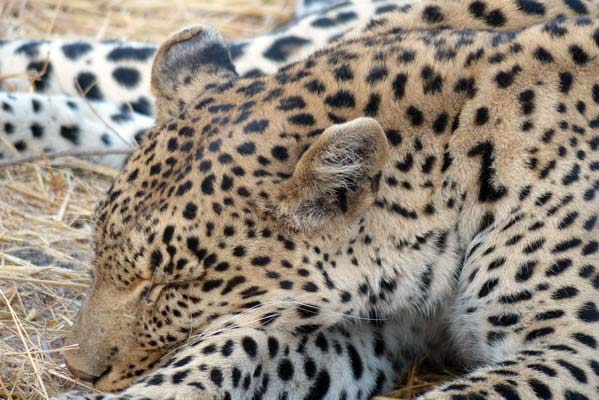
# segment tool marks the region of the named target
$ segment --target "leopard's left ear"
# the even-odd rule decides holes
[[[211,28],[199,26],[194,26],[182,30],[174,34],[164,43],[160,47],[155,56],[151,76],[151,82],[152,92],[156,98],[157,124],[172,118],[178,116],[185,106],[212,86],[220,85],[238,78],[227,46],[220,34]]]
[[[290,179],[278,187],[268,212],[283,225],[293,230],[308,232],[317,232],[327,227],[340,228],[356,220],[373,202],[377,193],[382,170],[388,158],[389,151],[386,137],[382,128],[376,120],[369,118],[358,118],[349,122],[331,126],[325,130],[300,158]]]

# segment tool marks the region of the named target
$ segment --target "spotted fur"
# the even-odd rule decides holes
[[[154,115],[154,100],[150,93],[150,68],[157,48],[156,44],[114,41],[65,40],[0,40],[0,74],[11,78],[1,80],[0,89],[18,94],[0,92],[0,104],[17,111],[13,113],[0,111],[0,132],[14,148],[7,149],[0,148],[0,159],[28,152],[103,148],[110,149],[125,148],[151,126]],[[286,26],[272,33],[232,43],[229,48],[232,59],[238,73],[244,76],[257,76],[271,73],[281,66],[303,58],[333,41],[350,29],[362,29],[373,16],[390,12],[409,4],[415,0],[352,0],[348,1],[312,1],[300,2],[299,17]],[[86,132],[67,142],[59,133],[62,126],[73,126],[73,111],[67,104],[81,103],[81,98],[85,98],[88,104],[84,109],[91,110],[75,114],[82,121],[76,125],[78,132]],[[37,94],[49,95],[43,102],[54,103],[50,113],[46,108],[32,114],[30,106],[22,106],[41,98],[29,92],[32,87]],[[95,161],[121,169],[126,155],[111,155],[103,157],[94,157]],[[42,134],[33,135],[30,126],[43,126]],[[50,96],[58,94],[69,97],[62,100]],[[16,129],[2,129],[5,125]]]
[[[97,210],[95,281],[67,342],[81,347],[64,355],[75,374],[92,379],[100,390],[125,390],[121,394],[91,395],[87,398],[306,399],[355,399],[385,392],[399,379],[406,365],[425,352],[462,364],[469,372],[419,397],[428,400],[595,399],[599,388],[597,231],[599,176],[599,4],[588,1],[473,0],[469,1],[436,0],[419,3],[408,12],[372,24],[373,31],[329,47],[268,77],[230,80],[230,61],[209,65],[180,62],[208,49],[219,52],[226,47],[215,32],[197,27],[181,31],[161,46],[151,76],[159,110],[157,125],[142,142]]]

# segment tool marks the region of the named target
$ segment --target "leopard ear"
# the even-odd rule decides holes
[[[228,48],[220,34],[211,28],[199,26],[194,26],[182,30],[174,34],[164,43],[160,47],[155,56],[151,76],[151,85],[153,94],[156,98],[157,122],[163,122],[170,118],[178,116],[188,103],[210,88],[239,78],[231,59]]]
[[[325,130],[300,158],[290,179],[278,188],[273,207],[275,218],[291,229],[305,232],[316,231],[325,226],[342,226],[344,218],[346,223],[355,220],[373,203],[378,188],[382,169],[388,158],[388,144],[382,128],[376,120],[369,118],[359,118],[349,122],[332,126]],[[336,218],[341,224],[332,223]]]

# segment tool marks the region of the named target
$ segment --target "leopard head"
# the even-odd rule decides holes
[[[239,80],[222,39],[214,30],[196,27],[182,30],[161,46],[153,63],[152,88],[157,103],[157,124],[128,162],[98,209],[95,233],[95,278],[66,342],[80,346],[64,354],[68,365],[79,377],[92,379],[100,390],[121,390],[146,372],[172,349],[210,334],[242,326],[277,326],[305,333],[336,322],[334,317],[320,313],[319,309],[346,310],[352,294],[346,285],[331,285],[322,271],[323,262],[334,264],[339,245],[347,241],[374,200],[382,168],[388,156],[387,140],[381,127],[374,119],[360,118],[332,126],[317,107],[312,112],[316,124],[326,124],[318,131],[295,125],[296,134],[288,134],[292,128],[280,104],[304,101],[287,93],[278,79]]]

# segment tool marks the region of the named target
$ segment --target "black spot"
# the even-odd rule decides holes
[[[217,279],[215,280],[209,280],[205,281],[202,287],[202,291],[205,292],[209,292],[223,285],[223,280],[221,279]]]
[[[371,94],[369,98],[368,102],[364,109],[364,114],[367,116],[374,116],[378,113],[379,105],[380,107],[381,98],[379,94]]]
[[[389,4],[387,5],[379,6],[375,11],[376,14],[378,15],[394,11],[398,9],[398,6],[393,4]]]
[[[494,385],[493,388],[503,399],[508,400],[521,400],[520,395],[519,397],[518,393],[515,388],[507,384],[500,383]]]
[[[262,92],[265,88],[265,82],[257,80],[248,85],[240,87],[237,91],[239,93],[243,93],[246,97],[250,97]],[[230,61],[227,57],[224,61],[227,65]],[[219,53],[223,48],[219,46]],[[226,57],[226,54],[221,54],[225,57]],[[232,69],[235,68],[231,66]]]
[[[557,360],[557,363],[568,371],[578,382],[583,383],[587,383],[588,380],[585,372],[580,368],[566,361],[562,360]]]
[[[151,386],[160,386],[164,381],[164,376],[160,374],[154,374],[146,381],[146,385]]]
[[[75,85],[75,90],[82,93],[85,97],[91,100],[102,100],[103,96],[97,84],[96,76],[92,73],[88,72],[83,72],[77,75]]]
[[[264,266],[268,265],[271,261],[270,257],[264,256],[260,256],[262,257],[256,257],[252,258],[251,263],[252,265],[257,266]]]
[[[541,3],[537,1],[531,0],[516,0],[519,9],[528,14],[537,15],[545,15],[545,6]]]
[[[481,298],[486,296],[498,285],[499,281],[497,278],[493,278],[486,281],[482,286],[479,292],[478,297]]]
[[[596,339],[592,336],[582,333],[578,332],[580,333],[576,333],[573,335],[574,339],[592,349],[596,349],[597,347],[597,343]]]
[[[329,389],[330,385],[330,376],[326,370],[321,370],[317,376],[314,385],[310,389],[304,400],[319,400],[324,399]]]
[[[351,11],[345,11],[343,12],[339,12],[336,17],[335,17],[338,22],[344,23],[357,19],[357,14]],[[343,5],[343,3],[339,3],[339,4],[334,7],[337,7]]]
[[[432,126],[433,130],[436,134],[440,134],[444,133],[444,132],[447,127],[449,120],[449,116],[447,113],[443,112],[444,113],[439,114],[435,120],[434,121]]]
[[[413,157],[409,152],[404,158],[402,161],[398,161],[396,164],[396,169],[397,167],[400,171],[405,172],[409,171],[412,168],[414,161]]]
[[[435,72],[431,67],[427,65],[423,68],[421,72],[421,76],[424,82],[423,86],[423,90],[424,94],[433,94],[438,93],[442,91],[443,84],[443,80],[441,76]]]
[[[217,387],[221,387],[222,386],[223,378],[222,372],[217,368],[213,368],[210,373],[210,379]]]
[[[496,74],[495,79],[496,82],[499,88],[507,88],[513,84],[516,75],[521,71],[521,67],[515,66],[509,71],[501,71]]]
[[[284,381],[288,381],[292,379],[294,374],[294,368],[292,362],[287,358],[283,358],[279,363],[277,371],[278,373],[279,378]]]
[[[413,51],[409,50],[402,50],[399,55],[397,59],[398,62],[406,63],[410,63],[411,62],[415,59],[416,55],[417,54]]]
[[[280,161],[286,161],[289,157],[289,155],[286,147],[282,146],[275,146],[271,149],[271,153],[274,158]]]
[[[589,60],[589,56],[583,49],[576,45],[570,45],[569,50],[570,54],[574,63],[578,65],[582,65],[586,64]]]
[[[417,108],[414,106],[409,106],[407,110],[406,111],[406,115],[409,119],[412,125],[417,126],[419,126],[423,124],[424,120],[424,116],[422,112]]]
[[[48,85],[53,72],[53,68],[51,63],[44,61],[40,61],[38,62],[34,61],[29,63],[26,69],[29,71],[31,70],[37,72],[37,75],[33,83],[34,89],[38,92],[42,92],[48,89]]]
[[[599,321],[599,309],[598,311],[595,302],[587,302],[579,309],[577,313],[577,317],[582,321],[590,323]]]
[[[560,259],[555,262],[548,268],[546,272],[546,276],[556,276],[562,273],[570,267],[572,266],[572,262],[571,260],[566,258],[567,259]]]
[[[469,12],[474,16],[478,18],[483,18],[485,14],[486,9],[486,5],[483,1],[476,0],[471,3],[469,7]]]
[[[302,289],[308,292],[317,292],[318,290],[318,286],[311,282],[306,282],[302,287]]]
[[[582,394],[579,392],[574,391],[567,389],[569,390],[565,390],[564,395],[564,400],[591,400],[587,396]]]
[[[483,125],[487,123],[489,119],[489,111],[487,107],[481,107],[476,110],[475,120],[475,124],[479,126]]]
[[[564,311],[560,310],[551,310],[536,315],[535,318],[539,321],[543,321],[561,318],[565,313]]]
[[[543,63],[550,63],[554,61],[553,57],[549,51],[542,47],[538,47],[535,51],[534,53],[534,57],[539,61]]]
[[[257,345],[256,341],[252,338],[248,336],[247,336],[242,339],[242,346],[245,352],[252,358],[256,357],[257,351]]]
[[[522,92],[521,92],[519,96],[519,100],[522,114],[527,115],[531,114],[534,110],[534,101],[535,95],[534,91],[530,90],[526,90]]]
[[[254,142],[245,142],[237,147],[237,150],[239,154],[246,155],[251,155],[255,153],[256,147]]]
[[[9,103],[3,102],[2,103],[2,110],[9,113],[13,113],[13,109],[11,105]]]
[[[427,6],[423,11],[422,18],[423,16],[423,20],[429,23],[438,23],[443,21],[444,17],[442,13],[440,8],[437,6]]]
[[[336,25],[336,21],[334,19],[326,17],[321,17],[314,20],[309,24],[312,26],[318,28],[328,28]]]
[[[179,186],[176,192],[176,194],[177,196],[181,196],[187,192],[191,189],[193,185],[191,181],[189,180],[184,183],[180,185]]]
[[[567,94],[570,90],[573,83],[573,77],[571,73],[567,72],[561,72],[559,76],[560,80],[559,87],[560,92]]]
[[[347,64],[341,66],[334,71],[335,73],[335,79],[338,81],[348,81],[353,79],[353,73],[351,69]]]
[[[188,356],[176,361],[173,365],[176,367],[181,367],[186,365],[190,363],[193,359],[193,357],[192,356]]]
[[[505,327],[513,325],[518,323],[519,321],[519,316],[516,314],[502,314],[504,315],[495,316],[491,316],[487,319],[492,325],[497,326]]]
[[[279,343],[277,339],[269,336],[267,342],[268,349],[270,358],[272,359],[272,358],[276,357],[277,354],[279,349]]]
[[[269,121],[265,119],[260,119],[262,120],[254,120],[250,122],[244,126],[244,131],[246,134],[253,133],[263,133],[269,125]]]
[[[554,377],[558,374],[557,373],[554,369],[541,364],[530,364],[526,366],[531,369],[542,373],[550,377]]]
[[[499,10],[493,10],[489,12],[485,18],[485,21],[490,25],[494,27],[500,27],[504,25],[505,25],[506,19],[506,18],[503,13]]]
[[[465,92],[468,96],[469,98],[473,98],[476,94],[477,90],[475,81],[472,77],[468,79],[460,79],[456,84],[454,87],[454,91],[458,93],[463,93]]]
[[[110,51],[107,56],[108,60],[116,62],[125,61],[149,61],[156,51],[156,48],[152,47],[131,47],[124,45],[117,47]]]
[[[232,60],[236,60],[238,58],[243,55],[243,49],[249,44],[246,42],[236,42],[238,43],[233,43],[229,45],[229,52]]]
[[[127,88],[133,88],[139,84],[140,80],[140,75],[138,71],[134,68],[122,67],[118,67],[113,71],[112,75],[115,80],[121,85]]]
[[[147,116],[151,116],[153,115],[152,106],[148,98],[144,96],[141,96],[137,101],[133,102],[130,103],[131,108],[136,112]]]
[[[579,14],[587,14],[588,12],[587,8],[584,3],[580,0],[564,0],[567,6],[569,7],[575,12]]]
[[[494,186],[495,178],[494,153],[494,147],[492,143],[488,141],[480,143],[469,150],[468,155],[470,157],[481,156],[481,167],[479,175],[479,201],[484,202],[494,202],[504,197],[507,193],[507,188],[502,185]]]
[[[338,90],[334,95],[330,95],[325,98],[325,103],[335,108],[351,108],[355,106],[355,99],[352,93],[346,90]]]
[[[291,96],[280,100],[280,104],[277,108],[284,111],[288,111],[297,109],[301,109],[305,108],[306,104],[302,97],[298,96]]]
[[[153,271],[161,265],[163,260],[163,256],[160,250],[156,249],[151,253],[150,258],[150,265]]]
[[[19,140],[13,143],[13,144],[16,150],[20,152],[22,152],[26,150],[27,148],[27,143],[23,140]]]
[[[35,113],[37,113],[41,110],[42,106],[39,100],[35,99],[32,99],[32,108]]]
[[[204,178],[201,184],[201,189],[204,194],[209,195],[210,195],[214,193],[214,184],[215,178],[214,174],[212,174]]]
[[[356,380],[360,379],[363,373],[363,365],[362,360],[359,354],[353,345],[349,344],[347,346],[348,354],[350,359],[353,375]]]
[[[572,239],[565,240],[556,244],[552,250],[552,253],[556,253],[565,252],[577,247],[581,245],[582,241],[580,239],[576,238],[570,238]]]
[[[376,66],[378,67],[373,67],[368,73],[367,78],[366,76],[366,81],[371,84],[377,82],[386,78],[388,74],[388,69],[384,66]]]
[[[401,74],[397,74],[396,78],[394,80],[392,85],[395,99],[398,100],[402,99],[405,95],[405,91],[408,78],[407,74],[403,73],[399,73]]]
[[[550,389],[547,385],[536,379],[533,378],[528,380],[528,383],[531,388],[537,397],[537,398],[545,400],[549,400],[553,397],[552,393]]]
[[[322,94],[325,90],[326,89],[324,85],[321,81],[315,79],[305,84],[305,88],[310,92],[314,94]]]
[[[193,219],[196,217],[197,211],[197,207],[194,203],[190,202],[188,202],[185,207],[184,211],[183,212],[183,217],[187,219]]]
[[[555,332],[554,328],[550,327],[543,327],[545,328],[541,328],[530,331],[526,336],[525,339],[526,343],[537,339],[551,334]]]
[[[15,51],[16,54],[24,54],[28,57],[32,58],[33,57],[37,57],[39,54],[39,46],[48,42],[44,41],[38,40],[30,40],[19,46]]]
[[[579,292],[577,288],[570,286],[566,286],[558,289],[553,292],[552,297],[553,300],[560,300],[572,298],[577,296],[578,292]]]
[[[592,254],[595,254],[599,248],[599,244],[598,242],[593,240],[588,243],[583,247],[582,251],[582,255],[584,256],[588,256]]]
[[[386,136],[389,142],[392,146],[397,146],[401,144],[403,139],[402,140],[402,136],[400,132],[396,130],[391,129],[386,131],[385,132]]]
[[[92,46],[88,43],[80,41],[76,42],[68,43],[62,46],[62,50],[65,56],[66,57],[71,60],[76,60],[85,54],[92,50]]]
[[[296,114],[289,117],[288,118],[288,122],[295,125],[306,126],[310,126],[315,125],[316,121],[312,114],[306,113],[299,113],[301,114]]]
[[[76,125],[63,125],[60,129],[60,135],[67,140],[76,145],[79,145],[79,127]]]
[[[283,62],[287,61],[292,54],[303,47],[312,42],[308,39],[296,36],[288,36],[276,40],[263,54],[263,56],[271,60],[279,62]]]
[[[37,138],[41,138],[44,134],[44,127],[41,125],[37,123],[33,123],[30,127],[32,134],[33,137]]]

